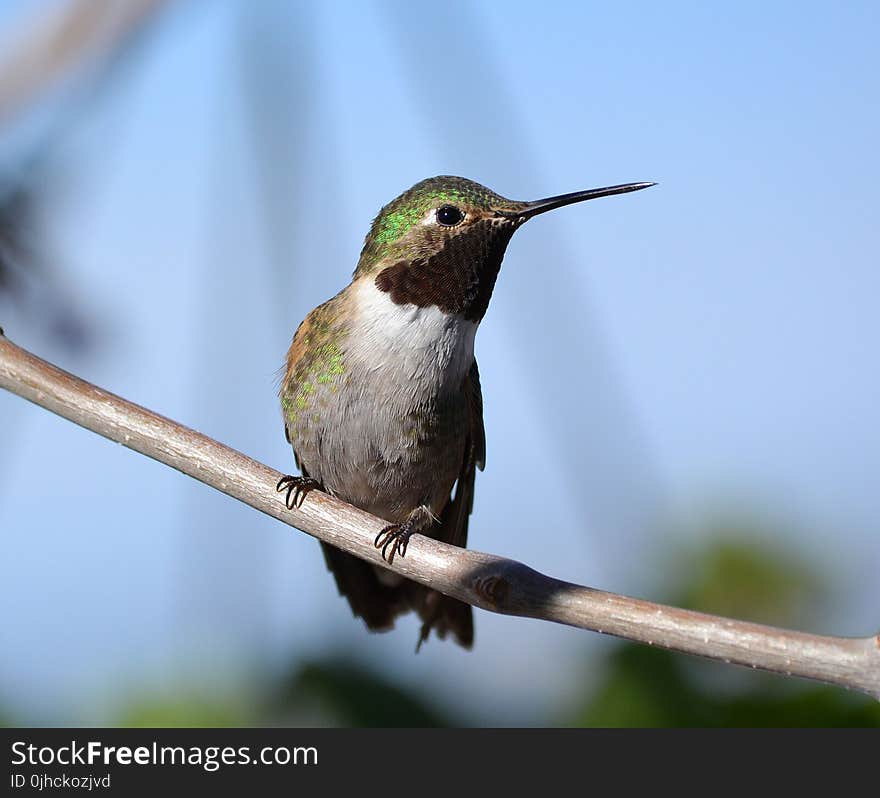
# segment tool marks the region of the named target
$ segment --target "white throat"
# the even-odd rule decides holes
[[[365,278],[353,287],[356,311],[347,345],[349,355],[354,354],[368,369],[381,369],[391,380],[400,380],[442,391],[458,390],[474,359],[474,339],[478,324],[457,315],[444,314],[438,307],[421,307],[411,304],[399,305],[394,303],[388,294],[379,290],[371,278]]]

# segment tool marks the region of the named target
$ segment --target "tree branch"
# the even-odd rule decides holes
[[[400,574],[484,610],[551,621],[739,665],[827,682],[865,692],[880,701],[880,635],[852,638],[811,635],[674,608],[560,581],[512,560],[448,545],[424,536],[415,536],[404,558],[397,556],[389,567],[372,544],[385,522],[317,490],[309,494],[301,509],[288,510],[274,487],[281,474],[210,438],[105,391],[55,367],[9,342],[0,332],[0,386],[90,430],[170,466],[281,521],[376,565],[383,565]]]

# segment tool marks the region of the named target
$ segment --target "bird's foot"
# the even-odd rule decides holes
[[[414,532],[408,520],[402,524],[394,524],[384,527],[376,537],[374,543],[374,547],[381,548],[382,558],[391,564],[396,553],[403,557],[405,555],[409,539]]]
[[[285,503],[288,509],[301,506],[307,494],[314,489],[319,489],[321,486],[318,481],[310,477],[294,476],[287,475],[281,478],[276,486],[276,492],[282,493],[286,490]]]
[[[425,530],[435,520],[428,507],[422,506],[412,511],[402,524],[391,524],[385,527],[379,532],[374,541],[374,545],[377,549],[381,549],[382,558],[392,564],[395,555],[405,556],[409,540],[412,536]]]

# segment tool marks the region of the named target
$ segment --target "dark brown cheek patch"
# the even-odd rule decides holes
[[[436,306],[446,314],[459,314],[472,321],[479,321],[484,315],[490,299],[505,250],[513,231],[487,222],[472,225],[469,229],[447,239],[445,246],[434,254],[409,261],[400,261],[381,271],[374,280],[378,289],[389,294],[395,304],[413,304],[419,307]]]

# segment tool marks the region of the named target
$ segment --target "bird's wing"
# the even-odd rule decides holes
[[[485,463],[485,433],[483,419],[483,406],[479,372],[475,359],[464,382],[463,389],[468,399],[469,430],[460,472],[457,481],[454,499],[448,504],[442,515],[443,532],[442,539],[456,546],[465,547],[467,543],[468,521],[473,508],[475,473],[477,468],[483,470]]]
[[[324,386],[339,379],[341,375],[337,340],[339,336],[338,315],[339,294],[310,312],[298,327],[288,350],[279,392],[283,412],[286,438],[293,445],[297,437],[294,433],[298,415],[302,416],[316,381]],[[302,471],[301,455],[308,454],[294,450],[297,466]]]
[[[292,444],[289,423],[289,417],[292,397],[298,388],[297,369],[306,351],[306,337],[311,324],[311,317],[315,311],[313,311],[298,325],[287,353],[279,391],[282,406],[285,437],[288,443]],[[299,458],[294,448],[294,456],[297,468],[303,470]]]

